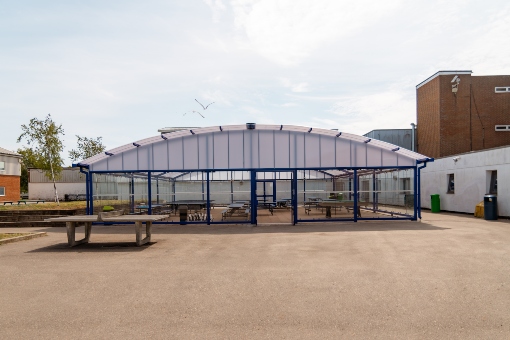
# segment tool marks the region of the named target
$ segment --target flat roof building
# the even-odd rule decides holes
[[[435,158],[491,148],[510,145],[510,75],[478,76],[472,76],[472,70],[454,70],[452,71],[439,71],[416,86],[417,110],[417,152]]]

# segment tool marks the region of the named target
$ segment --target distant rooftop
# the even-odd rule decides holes
[[[1,147],[0,148],[0,155],[6,155],[18,157],[20,157],[22,156],[16,153],[11,151],[10,151]]]

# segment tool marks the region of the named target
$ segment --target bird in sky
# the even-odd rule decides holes
[[[204,111],[205,110],[211,105],[215,103],[213,102],[204,107],[204,105],[200,103],[196,98],[195,101],[201,105]]]
[[[197,113],[203,118],[205,118],[200,112],[193,110],[191,111],[189,111],[193,113]],[[189,112],[187,112],[186,112],[182,115],[184,116]]]

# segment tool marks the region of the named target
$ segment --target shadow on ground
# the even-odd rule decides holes
[[[53,245],[28,251],[27,253],[52,252],[77,253],[96,252],[141,252],[158,242],[150,242],[141,246],[137,246],[135,242],[93,242],[78,245],[74,247],[69,247],[67,243],[60,243]]]
[[[434,230],[437,231],[449,229],[449,228],[438,227],[430,224],[417,222],[397,222],[372,224],[368,223],[359,222],[357,223],[341,223],[335,224],[331,223],[325,224],[320,223],[316,224],[280,225],[261,225],[257,226],[245,225],[217,225],[205,226],[193,225],[185,226],[179,225],[159,225],[153,226],[153,236],[158,234],[243,234],[266,233],[291,233],[344,232],[383,231],[417,231],[421,230],[426,231]]]

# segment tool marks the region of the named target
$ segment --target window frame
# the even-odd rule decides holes
[[[454,173],[451,173],[447,174],[447,194],[455,194],[455,178]]]
[[[5,163],[4,161],[0,161],[0,171],[5,171]]]
[[[494,91],[496,92],[494,93],[506,93],[510,92],[510,86],[497,86]]]
[[[1,186],[0,185],[0,189],[3,189],[3,195],[0,190],[0,196],[6,196],[5,189],[5,187]]]

